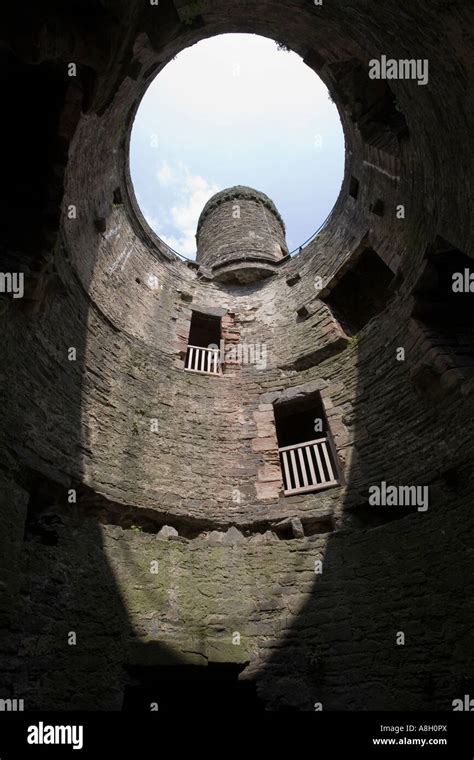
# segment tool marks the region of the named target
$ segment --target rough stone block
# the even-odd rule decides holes
[[[174,527],[168,526],[164,526],[157,535],[158,539],[164,540],[168,540],[172,538],[179,537],[178,531]]]

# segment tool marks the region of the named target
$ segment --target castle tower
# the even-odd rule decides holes
[[[213,277],[216,281],[248,283],[263,279],[275,273],[277,267],[288,255],[284,223],[275,205],[267,195],[250,187],[242,186],[234,186],[218,193],[211,198],[205,206],[199,218],[197,230],[197,262],[202,266],[212,269]]]
[[[459,712],[472,706],[473,553],[474,433],[474,294],[469,289],[473,268],[472,161],[458,146],[469,142],[474,120],[466,102],[472,5],[411,0],[409,13],[393,13],[393,3],[363,3],[349,16],[346,2],[310,10],[307,0],[275,3],[207,2],[129,3],[100,3],[87,24],[89,3],[77,1],[73,15],[48,12],[46,33],[18,18],[3,29],[7,145],[14,160],[5,163],[7,202],[1,206],[0,289],[2,344],[0,439],[0,714],[24,709],[49,720],[48,713],[131,711],[107,737],[136,742],[135,715],[174,715],[181,737],[196,714],[202,726],[259,712],[306,712],[342,717],[392,711],[415,714]],[[339,199],[323,231],[292,257],[286,255],[284,228],[274,204],[257,190],[236,186],[213,197],[202,212],[198,232],[198,263],[181,261],[138,215],[127,160],[127,129],[153,73],[190,44],[228,32],[254,33],[290,43],[329,85],[346,134],[345,176]],[[428,61],[436,73],[426,88],[411,80],[372,79],[367,64],[378,52],[395,48],[402,54]],[[77,92],[64,75],[77,57]],[[13,277],[25,279],[25,299],[12,292]],[[439,46],[447,25],[456,44]],[[355,738],[353,721],[337,734]]]

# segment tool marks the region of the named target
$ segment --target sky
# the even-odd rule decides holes
[[[183,51],[162,70],[146,91],[133,124],[130,147],[130,171],[137,201],[145,218],[154,231],[177,252],[193,260],[196,250],[195,234],[199,215],[208,199],[217,192],[233,185],[248,185],[266,193],[275,203],[286,224],[289,251],[301,246],[325,220],[337,200],[344,173],[344,137],[338,113],[324,84],[296,53],[279,50],[274,40],[247,34],[226,34],[202,41]]]

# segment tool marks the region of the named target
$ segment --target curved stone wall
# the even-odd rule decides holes
[[[320,700],[330,709],[448,709],[473,669],[466,608],[473,589],[468,537],[471,529],[472,377],[413,317],[414,290],[422,272],[426,250],[439,237],[468,256],[472,249],[469,147],[474,133],[467,84],[471,72],[464,30],[473,24],[471,9],[416,0],[402,11],[399,3],[359,3],[356,10],[341,0],[317,6],[298,0],[252,4],[215,0],[200,5],[164,2],[144,10],[138,2],[98,8],[91,28],[85,7],[48,25],[34,14],[20,46],[13,21],[6,41],[18,71],[34,67],[30,60],[51,62],[63,78],[70,60],[78,61],[78,77],[62,94],[60,117],[47,135],[57,149],[43,206],[58,211],[30,224],[31,246],[21,242],[4,253],[4,271],[15,266],[25,273],[27,296],[23,303],[2,297],[3,385],[2,535],[10,537],[1,559],[6,580],[1,601],[11,627],[2,652],[3,682],[11,695],[26,698],[28,708],[120,707],[127,664],[185,661],[190,649],[204,662],[238,660],[256,680],[269,708],[309,709]],[[274,278],[249,285],[220,283],[175,258],[141,220],[127,180],[127,142],[132,117],[146,86],[170,57],[201,38],[231,30],[267,34],[297,51],[328,85],[340,111],[346,135],[346,173],[340,197],[324,231],[299,255],[281,264]],[[321,393],[344,477],[342,486],[317,494],[283,497],[271,405],[281,397],[313,390]],[[394,274],[393,299],[354,339],[345,334],[326,301],[336,276],[364,248],[372,248]],[[266,365],[229,366],[221,378],[208,378],[183,371],[191,310],[220,310],[228,339],[266,347]],[[382,481],[430,487],[430,510],[408,514],[368,509],[368,488]],[[368,61],[381,55],[430,60],[430,84],[401,80],[382,83],[368,79]],[[63,653],[67,632],[78,629],[88,643],[84,662]],[[277,526],[287,518],[300,518],[306,536],[292,541]],[[175,527],[181,536],[168,544],[154,536],[163,524]],[[37,517],[47,507],[56,516],[48,529]],[[165,563],[158,581],[148,570],[152,559]],[[397,648],[396,632],[404,631],[413,646]],[[242,633],[242,648],[230,646],[235,631]],[[19,205],[11,224],[26,224]],[[324,558],[324,573],[315,577],[315,562]],[[34,538],[24,543],[25,521]]]
[[[204,208],[199,220],[197,235],[198,247],[196,260],[202,265],[217,268],[236,260],[253,258],[274,263],[289,254],[285,239],[284,223],[272,201],[264,194],[249,188],[238,186],[221,192],[211,198]]]

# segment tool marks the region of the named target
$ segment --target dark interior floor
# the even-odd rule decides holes
[[[242,666],[230,664],[210,664],[206,667],[192,666],[169,666],[134,669],[130,674],[134,683],[125,688],[124,696],[123,711],[131,712],[157,711],[164,713],[174,714],[184,712],[215,714],[216,713],[263,713],[264,705],[257,695],[255,683],[248,681],[238,681]]]

